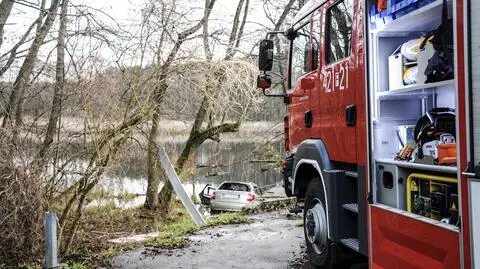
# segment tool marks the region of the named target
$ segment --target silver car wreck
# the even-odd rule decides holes
[[[220,184],[216,190],[212,190],[212,187],[207,185],[200,194],[201,199],[203,204],[209,204],[211,212],[226,211],[239,211],[248,208],[257,202],[257,201],[262,195],[261,191],[256,184],[249,182],[243,182],[225,181]]]

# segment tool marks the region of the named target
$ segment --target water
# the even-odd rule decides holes
[[[249,181],[255,183],[260,187],[274,184],[281,181],[281,173],[278,162],[283,159],[283,144],[279,142],[273,144],[261,142],[244,142],[237,140],[219,142],[207,141],[196,150],[184,172],[190,176],[182,178],[186,192],[190,195],[195,194],[198,199],[198,194],[208,183],[215,187],[224,181]],[[136,169],[123,169],[110,173],[101,180],[97,188],[116,195],[124,193],[139,194],[135,199],[128,201],[117,199],[100,200],[92,201],[89,206],[101,205],[114,202],[117,207],[126,208],[143,205],[145,198],[147,188],[145,159],[129,160],[128,167],[141,167],[140,171]],[[184,145],[181,141],[164,145],[171,159],[175,161]]]

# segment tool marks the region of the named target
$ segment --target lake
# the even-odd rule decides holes
[[[261,187],[269,187],[281,182],[281,174],[279,163],[283,158],[284,154],[283,147],[283,141],[272,143],[267,143],[263,141],[247,142],[236,139],[223,140],[218,143],[213,141],[207,141],[198,148],[192,156],[190,167],[186,167],[189,177],[182,179],[186,192],[190,195],[199,193],[207,183],[217,187],[222,181],[250,181]],[[124,208],[142,205],[144,203],[147,184],[146,177],[146,158],[134,160],[130,159],[126,167],[133,167],[137,169],[117,169],[103,177],[96,189],[115,194],[128,193],[139,194],[136,198],[128,201],[119,199],[99,200],[93,201],[88,205],[99,205],[113,201],[118,206]],[[179,156],[185,142],[163,143],[163,146],[171,156]]]

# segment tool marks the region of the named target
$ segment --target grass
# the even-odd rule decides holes
[[[188,246],[189,242],[184,236],[191,234],[200,230],[201,228],[194,224],[187,212],[182,206],[177,206],[170,218],[168,219],[169,223],[164,226],[159,236],[147,242],[144,246],[166,249],[182,248]],[[233,224],[251,223],[252,219],[243,213],[227,213],[223,214],[215,215],[207,219],[206,224],[203,228],[211,227],[215,226]]]
[[[69,268],[70,269],[87,269],[89,268],[86,263],[78,263],[76,262],[72,264]]]
[[[59,268],[64,269],[88,269],[90,268],[87,263],[83,262],[74,262],[70,264],[61,264]]]
[[[251,223],[252,219],[243,213],[226,213],[224,214],[214,215],[207,220],[207,227],[210,227],[222,225],[234,224]]]
[[[189,244],[189,240],[182,237],[176,237],[167,235],[164,235],[157,237],[154,239],[145,244],[146,247],[151,247],[163,249],[177,249],[187,247]]]
[[[200,203],[199,199],[198,199],[196,194],[192,194],[190,198],[191,198],[192,202],[195,204],[200,204]]]
[[[58,267],[56,268],[65,269],[88,269],[90,268],[88,264],[85,262],[73,262],[71,263],[60,263]],[[22,264],[18,266],[18,268],[31,269],[39,269],[44,268],[39,264]],[[1,267],[4,265],[0,264],[0,268],[7,268],[5,267]]]
[[[182,238],[183,236],[194,233],[200,229],[191,219],[184,208],[181,206],[177,205],[174,210],[172,214],[167,218],[167,222],[160,233],[160,235],[153,239],[148,241],[145,246],[165,249],[176,248],[180,248],[184,247],[189,243],[184,239]]]
[[[25,269],[39,269],[43,268],[38,264],[32,263],[22,263],[24,264],[20,264],[16,267],[14,268]],[[3,265],[5,264],[0,264],[0,268],[3,269],[12,268],[14,267]]]
[[[137,194],[125,192],[117,194],[101,189],[97,190],[95,190],[89,193],[86,198],[87,202],[90,202],[95,200],[110,199],[117,199],[126,201],[130,201],[134,200],[137,196]]]

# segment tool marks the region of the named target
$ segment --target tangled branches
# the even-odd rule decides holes
[[[8,261],[9,263],[31,261],[33,259],[38,258],[42,248],[43,213],[45,209],[44,193],[44,189],[40,180],[34,175],[35,173],[31,168],[27,170],[19,164],[13,162],[13,156],[14,148],[2,143],[3,145],[0,149],[0,156],[12,156],[9,158],[4,158],[0,159],[0,244],[0,261]]]

